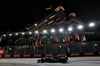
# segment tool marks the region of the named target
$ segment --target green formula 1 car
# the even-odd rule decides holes
[[[40,63],[49,62],[59,62],[66,63],[68,59],[68,57],[67,56],[63,57],[57,55],[53,55],[55,56],[49,57],[42,58],[37,61],[38,63],[42,62]]]

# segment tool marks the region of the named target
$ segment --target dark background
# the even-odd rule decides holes
[[[25,27],[29,27],[30,26],[36,22],[40,21],[43,18],[47,15],[50,14],[44,9],[47,7],[52,6],[52,9],[54,9],[60,5],[61,5],[65,8],[66,16],[70,15],[68,14],[72,12],[73,12],[77,14],[77,16],[82,22],[87,23],[92,22],[90,21],[99,22],[100,20],[99,21],[100,17],[100,5],[99,0],[89,0],[85,1],[85,0],[84,1],[80,0],[81,1],[77,0],[4,0],[0,1],[0,12],[1,10],[0,15],[0,31],[24,31],[25,29]]]
[[[45,17],[51,13],[52,13],[52,12],[56,7],[60,6],[60,5],[64,7],[65,9],[66,16],[67,16],[71,13],[73,12],[77,14],[77,18],[81,21],[85,23],[84,27],[84,31],[88,33],[89,34],[86,34],[87,41],[100,41],[100,28],[99,30],[100,22],[100,4],[99,0],[88,0],[84,1],[80,0],[81,1],[77,0],[3,0],[1,1],[0,2],[0,33],[5,32],[3,33],[8,32],[17,32],[26,31],[26,27],[28,28],[34,24],[34,23],[38,22]],[[88,28],[88,23],[91,23],[89,22],[94,22],[96,23],[95,27],[90,28],[89,26]],[[3,39],[5,43],[6,46],[7,42],[8,41],[9,41],[13,39],[13,37],[9,37],[9,40],[6,41],[6,38],[3,38]],[[47,11],[46,12],[46,8],[49,8],[47,7],[52,7],[52,9]],[[4,43],[1,44],[4,45]],[[12,44],[11,42],[10,44]]]

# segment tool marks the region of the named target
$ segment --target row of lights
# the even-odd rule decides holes
[[[83,25],[79,25],[77,28],[81,30],[82,28],[83,30]],[[89,26],[92,27],[96,24],[93,23],[90,23]],[[69,26],[68,31],[72,31],[73,29],[74,28],[70,27]],[[64,30],[65,29],[61,28],[60,27],[59,32],[63,32]],[[55,29],[51,29],[51,32],[54,33],[55,33],[56,30]],[[35,34],[38,34],[40,32],[37,30],[36,29]],[[47,30],[43,30],[43,33],[46,34],[47,32]],[[20,34],[24,35],[26,33],[23,32]],[[33,32],[29,32],[30,36],[32,33]],[[18,33],[15,33],[15,35],[18,35]],[[9,34],[9,36],[12,36],[12,34]],[[6,37],[6,35],[2,35],[5,37]]]

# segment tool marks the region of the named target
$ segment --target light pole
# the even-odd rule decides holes
[[[51,33],[54,34],[55,33],[55,29],[51,29]],[[56,55],[57,53],[57,44],[56,46]]]
[[[38,53],[38,45],[39,33],[37,35],[37,55]]]
[[[95,24],[96,23],[93,22],[89,23],[89,27],[91,27],[91,28],[95,26]],[[95,46],[94,45],[94,41],[92,41],[92,45],[93,45],[94,52],[96,52]],[[94,28],[93,28],[92,32],[93,30],[93,33],[94,33]],[[95,38],[94,34],[93,34],[94,39],[95,39]]]
[[[96,25],[94,24],[96,23],[92,22],[90,24],[89,22],[89,27],[93,29],[92,30],[93,37],[95,40],[94,32],[94,28],[92,28]]]
[[[44,52],[46,55],[46,46],[47,40],[46,38],[45,45],[45,52]],[[47,30],[43,30],[43,33],[46,34],[47,34]]]
[[[67,37],[67,48],[69,54],[70,52],[68,41],[68,31],[72,32],[71,31],[74,29],[71,27],[69,27],[67,31],[67,33],[65,33]]]
[[[37,36],[37,41],[36,39],[37,43],[37,55],[38,53],[38,43],[39,33],[36,29],[35,33]]]
[[[80,30],[84,29],[83,28],[83,25],[78,25],[77,29]],[[80,48],[80,52],[82,52],[82,48],[81,43],[79,44]],[[81,33],[82,35],[84,34],[82,33]],[[82,38],[82,37],[81,36],[81,38]],[[80,38],[80,40],[81,40],[81,39]]]
[[[15,55],[17,51],[17,46],[15,46]]]

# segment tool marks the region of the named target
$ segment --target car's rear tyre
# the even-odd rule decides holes
[[[40,58],[38,61],[37,59],[37,63],[40,63],[41,62]]]
[[[66,63],[68,61],[66,59],[62,59],[62,63]]]
[[[68,59],[68,57],[64,57],[66,58],[67,61]]]
[[[41,59],[41,63],[44,63],[46,61],[43,59]]]

